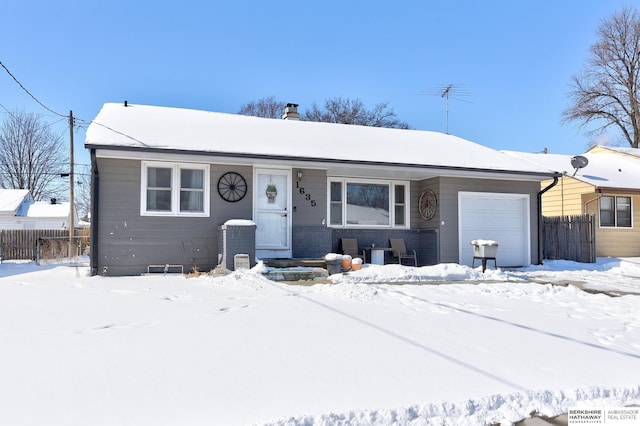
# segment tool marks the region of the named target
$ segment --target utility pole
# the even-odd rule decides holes
[[[69,117],[70,137],[70,168],[69,173],[70,185],[69,208],[69,257],[71,257],[72,249],[74,241],[74,231],[75,227],[74,218],[74,124],[73,113],[70,109]]]

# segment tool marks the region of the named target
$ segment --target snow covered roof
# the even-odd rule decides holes
[[[233,114],[154,106],[106,103],[86,132],[86,147],[101,149],[159,150],[202,153],[250,158],[291,159],[326,162],[345,162],[452,169],[472,169],[548,176],[552,172],[548,169],[452,135],[429,131],[392,129],[340,124],[287,120],[269,119]]]
[[[598,145],[589,149],[588,153],[595,153],[610,152],[623,154],[635,157],[640,157],[640,149],[636,148],[628,147],[618,147],[610,146]]]
[[[593,153],[588,152],[581,155],[588,159],[588,165],[576,172],[571,163],[572,155],[552,154],[535,154],[511,151],[502,151],[506,154],[524,159],[538,165],[547,167],[557,172],[569,175],[580,181],[590,184],[597,188],[634,189],[640,189],[640,159],[605,152]]]
[[[57,202],[56,204],[52,204],[49,202],[38,201],[29,205],[27,213],[25,216],[35,218],[60,218],[64,219],[69,217],[69,202]]]
[[[22,204],[26,200],[30,202],[31,198],[29,190],[23,189],[0,189],[0,213],[9,213],[16,214],[18,209]]]
[[[15,216],[37,218],[67,218],[69,214],[69,202],[56,202],[56,204],[42,201],[34,202],[29,190],[15,189],[0,189],[0,213],[8,214]]]

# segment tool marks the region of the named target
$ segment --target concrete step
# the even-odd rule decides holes
[[[281,268],[303,267],[307,267],[311,268],[315,267],[320,268],[326,268],[326,263],[324,259],[295,258],[272,258],[268,259],[261,259],[263,263],[266,267]]]
[[[319,267],[267,267],[267,271],[263,273],[265,277],[273,281],[305,283],[306,284],[311,284],[323,282],[327,282],[328,274],[326,269]]]

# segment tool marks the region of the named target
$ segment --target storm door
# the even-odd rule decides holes
[[[256,257],[261,258],[292,258],[291,245],[291,217],[290,213],[291,199],[291,171],[287,169],[273,169],[259,168],[255,170],[254,187],[254,220],[257,226],[256,233]]]

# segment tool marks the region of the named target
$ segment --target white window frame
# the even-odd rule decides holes
[[[210,217],[210,169],[208,164],[185,163],[150,161],[141,161],[141,183],[140,212],[141,216],[168,216],[191,217]],[[147,168],[168,168],[172,169],[171,195],[171,211],[163,211],[147,210]],[[204,211],[200,212],[185,211],[185,212],[180,211],[180,172],[182,169],[203,170],[203,207]]]
[[[633,197],[629,195],[612,195],[604,194],[599,198],[598,205],[598,209],[599,227],[605,229],[634,229],[634,208]],[[620,226],[618,223],[618,198],[620,197],[629,198],[630,218],[630,226]],[[601,204],[604,197],[613,198],[613,213],[614,225],[602,225],[602,208]]]
[[[339,177],[329,177],[327,181],[327,226],[333,228],[377,228],[386,229],[390,228],[401,229],[409,229],[410,219],[410,181],[390,180],[366,179],[338,178]],[[389,225],[360,224],[347,224],[347,205],[346,201],[348,184],[365,184],[386,185],[389,189]],[[341,183],[342,224],[331,224],[331,183]],[[395,214],[395,192],[396,186],[404,186],[404,224],[400,225],[396,225]]]

